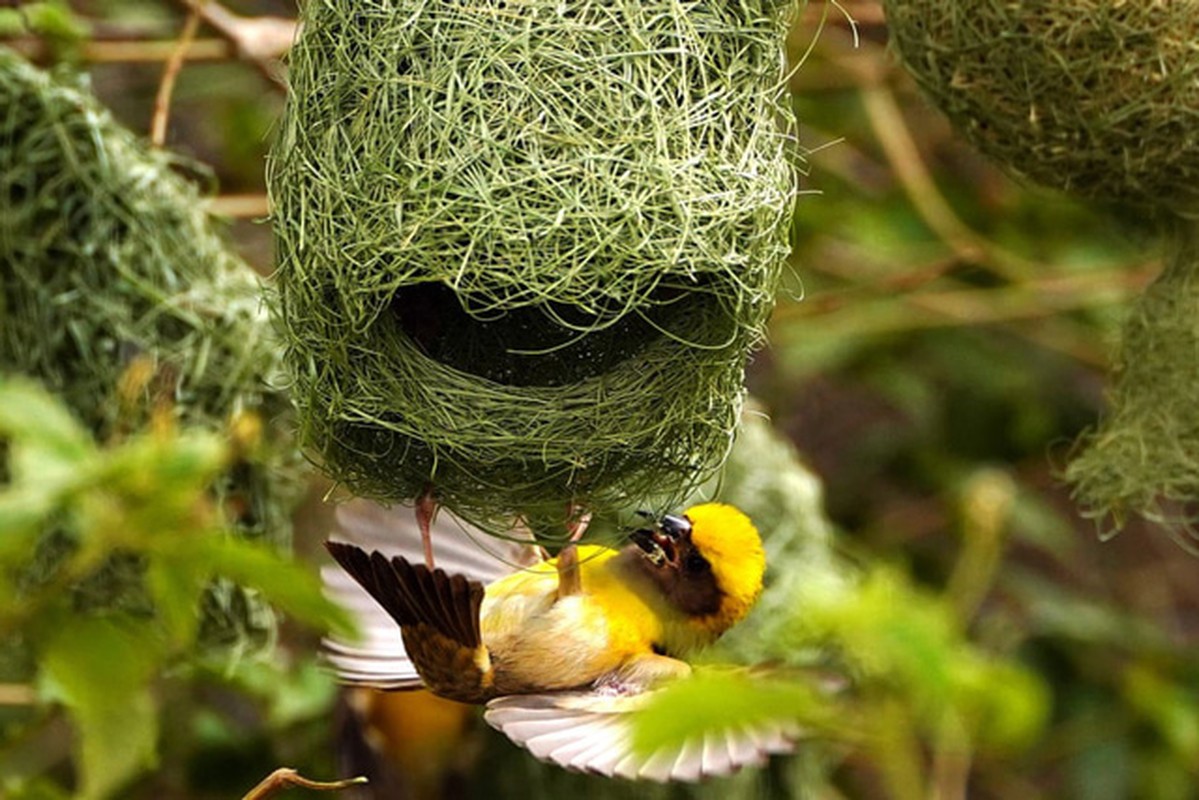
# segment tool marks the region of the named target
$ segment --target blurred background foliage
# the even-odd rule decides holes
[[[790,43],[797,54],[823,29],[791,85],[810,162],[793,226],[794,268],[771,323],[771,341],[750,366],[750,389],[823,485],[808,487],[835,525],[837,558],[860,567],[860,582],[796,580],[801,606],[771,603],[732,648],[744,657],[773,659],[793,669],[848,671],[857,692],[772,695],[759,702],[786,703],[820,736],[799,756],[698,790],[708,796],[1178,798],[1199,796],[1199,563],[1146,523],[1132,521],[1117,538],[1101,543],[1102,528],[1080,517],[1058,477],[1074,439],[1100,418],[1111,348],[1126,302],[1155,275],[1161,259],[1134,210],[1083,205],[1060,195],[1015,185],[965,146],[921,99],[886,49],[886,28],[878,2],[842,2],[856,23],[816,1],[800,17]],[[183,656],[170,637],[113,669],[116,684],[132,687],[126,720],[159,714],[156,767],[131,784],[103,776],[85,749],[71,768],[72,725],[89,725],[79,682],[55,677],[52,641],[44,646],[37,683],[0,683],[0,794],[56,798],[70,785],[132,797],[236,797],[277,765],[328,778],[366,760],[375,762],[386,797],[534,796],[687,796],[689,791],[611,785],[543,767],[484,729],[472,711],[419,696],[340,696],[314,663],[314,635],[286,625],[271,656],[214,664]],[[172,99],[165,145],[213,168],[212,206],[243,258],[267,276],[272,260],[261,161],[282,102],[280,53],[289,39],[294,7],[281,0],[245,0],[205,6]],[[4,44],[44,65],[62,62],[88,72],[97,95],[133,131],[149,135],[160,80],[190,11],[183,0],[72,0],[0,8]],[[105,460],[201,451],[189,484],[192,500],[229,443],[162,431],[116,445]],[[310,561],[329,521],[315,477],[309,500],[298,509],[297,554]],[[778,556],[778,574],[808,576],[809,550]],[[7,391],[0,415],[12,435],[17,403]],[[39,484],[15,470],[5,495]],[[121,540],[150,550],[158,529]],[[22,607],[6,601],[0,623],[13,624]],[[4,665],[3,677],[30,673],[30,664]],[[119,758],[146,762],[146,743]]]

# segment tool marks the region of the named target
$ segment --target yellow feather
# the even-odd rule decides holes
[[[691,539],[694,546],[710,563],[718,585],[724,595],[719,611],[702,622],[718,635],[742,619],[751,609],[761,592],[765,566],[765,555],[759,533],[749,518],[735,507],[726,504],[709,503],[690,507],[684,514],[692,523]]]
[[[529,683],[529,687],[505,686],[506,691],[570,688],[590,682],[621,667],[628,659],[649,653],[662,635],[662,616],[659,609],[652,608],[610,563],[619,551],[597,546],[579,547],[582,593],[557,599],[557,560],[547,561],[489,584],[481,611],[481,635],[506,677],[497,679]]]

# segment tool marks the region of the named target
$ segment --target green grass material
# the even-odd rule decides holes
[[[1195,503],[1199,498],[1199,376],[1199,229],[1194,221],[1178,221],[1172,236],[1167,266],[1161,276],[1136,300],[1124,325],[1108,415],[1098,429],[1082,439],[1083,451],[1068,467],[1067,477],[1075,487],[1075,496],[1093,516],[1107,518],[1118,526],[1133,513],[1169,525],[1174,532],[1195,534]],[[1199,551],[1199,542],[1181,540]]]
[[[156,409],[168,408],[181,424],[223,431],[234,414],[251,413],[266,421],[263,441],[243,454],[218,483],[219,498],[245,536],[287,546],[291,536],[290,511],[297,489],[295,449],[275,418],[289,407],[285,396],[267,382],[278,373],[279,349],[262,304],[260,282],[218,237],[194,186],[174,171],[179,165],[169,154],[150,150],[131,132],[117,124],[81,84],[47,75],[0,47],[0,371],[33,375],[58,395],[102,439],[119,437],[146,424]],[[272,628],[270,611],[232,586],[220,585],[205,598],[208,640],[237,643],[252,635],[263,641]],[[121,602],[141,573],[118,559],[97,583],[79,589],[84,604]],[[52,569],[62,537],[51,535],[34,561]],[[145,384],[129,380],[141,364],[152,366]]]
[[[414,0],[310,0],[302,9],[303,31],[289,59],[292,91],[268,170],[279,250],[279,312],[300,411],[302,440],[331,475],[356,493],[387,501],[409,500],[431,482],[441,502],[471,521],[498,531],[520,514],[541,533],[560,530],[568,501],[603,511],[652,495],[679,499],[720,464],[736,421],[745,359],[761,336],[786,251],[784,233],[795,192],[790,133],[781,112],[784,15],[773,3],[676,3],[659,0],[425,3]]]
[[[1199,204],[1199,50],[1199,4],[1192,2],[1116,2],[1112,0],[1046,0],[1034,4],[1003,0],[885,0],[892,43],[924,92],[972,144],[1014,175],[1087,197],[1194,210]]]

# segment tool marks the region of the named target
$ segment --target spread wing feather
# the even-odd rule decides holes
[[[350,684],[392,690],[420,688],[423,684],[405,650],[396,624],[386,610],[349,574],[338,565],[327,565],[320,571],[326,595],[355,616],[363,636],[356,642],[331,637],[323,642],[327,659],[342,681]],[[510,573],[515,567],[536,563],[541,557],[531,545],[491,538],[444,513],[434,522],[431,531],[436,565],[451,575],[446,616],[451,616],[449,609],[463,609],[471,580],[484,585]],[[423,563],[423,546],[413,510],[405,507],[387,507],[362,499],[353,499],[336,508],[336,528],[329,534],[331,539],[356,545],[368,552],[377,550],[388,559],[399,556],[414,564]],[[454,639],[466,636],[475,623],[464,615],[453,618]]]
[[[356,545],[330,541],[326,543],[326,548],[334,558],[390,615],[400,626],[429,625],[441,635],[468,649],[474,649],[480,645],[479,611],[484,595],[484,587],[476,582],[469,582],[461,575],[448,576],[441,568],[430,570],[423,565],[412,565],[401,557],[388,558],[378,551],[368,554]]]
[[[707,733],[674,748],[663,748],[644,756],[632,748],[631,714],[643,706],[652,692],[626,696],[613,696],[590,692],[562,692],[533,695],[515,695],[498,698],[489,702],[485,716],[488,723],[540,759],[570,769],[635,780],[672,781],[693,781],[730,774],[747,765],[761,766],[769,755],[791,752],[801,732],[793,723],[780,721],[755,726]]]

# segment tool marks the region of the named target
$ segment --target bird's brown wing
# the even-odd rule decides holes
[[[353,685],[392,690],[420,688],[425,685],[401,639],[395,620],[346,570],[336,564],[322,568],[322,580],[326,595],[353,615],[363,636],[355,640],[332,637],[323,642],[327,659],[342,681]],[[489,537],[457,520],[444,511],[433,524],[432,538],[436,564],[446,572],[485,585],[510,573],[513,569],[537,562],[541,557],[531,545]],[[336,514],[337,524],[329,538],[360,546],[364,551],[378,551],[388,558],[400,557],[415,565],[423,559],[423,546],[412,509],[400,507],[387,508],[367,500],[355,499],[339,505]]]
[[[617,696],[588,691],[501,696],[487,704],[486,721],[539,759],[572,770],[634,780],[671,781],[692,781],[731,774],[746,766],[762,766],[771,754],[791,753],[802,731],[792,720],[764,721],[753,726],[700,734],[680,747],[665,747],[649,754],[638,753],[632,746],[632,718],[654,692]]]
[[[481,641],[479,613],[484,595],[484,586],[459,575],[448,576],[443,570],[412,564],[402,557],[388,558],[378,551],[369,554],[358,546],[339,542],[327,542],[326,547],[336,561],[388,614],[401,627],[404,646],[419,676],[428,688],[448,698],[468,702],[482,702],[491,696],[491,670],[489,656]]]

